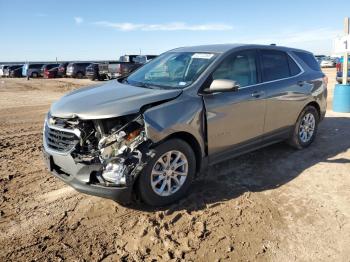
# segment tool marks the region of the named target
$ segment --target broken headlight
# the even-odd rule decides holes
[[[147,157],[150,156],[149,147],[149,142],[145,134],[143,121],[140,115],[132,121],[126,124],[117,130],[106,136],[104,136],[99,140],[98,147],[100,151],[100,159],[104,166],[103,168],[102,175],[103,179],[108,182],[117,185],[125,185],[132,181],[145,165]]]

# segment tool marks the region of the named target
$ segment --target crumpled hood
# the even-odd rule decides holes
[[[165,90],[151,89],[122,84],[115,80],[102,85],[97,85],[76,90],[64,96],[51,106],[50,112],[53,117],[68,118],[78,117],[82,119],[100,119],[116,117],[135,113],[139,112],[141,107],[148,104],[174,98],[181,94],[182,90]]]

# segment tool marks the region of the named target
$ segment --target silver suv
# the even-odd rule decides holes
[[[49,169],[53,174],[81,192],[112,199],[122,203],[130,202],[135,197],[150,205],[159,206],[171,203],[184,196],[197,174],[210,165],[252,150],[284,140],[299,149],[309,146],[315,138],[319,122],[324,118],[326,110],[327,81],[312,53],[287,47],[226,44],[178,48],[164,53],[126,77],[97,86],[80,89],[68,94],[52,105],[45,121],[43,142],[44,154]]]

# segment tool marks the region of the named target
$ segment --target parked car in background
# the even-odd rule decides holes
[[[331,67],[335,67],[336,65],[336,63],[334,59],[328,58],[323,59],[320,63],[320,65],[322,68]]]
[[[86,77],[91,80],[102,80],[106,79],[106,75],[102,74],[102,76],[99,72],[99,63],[93,63],[86,67]]]
[[[102,77],[105,76],[105,78],[109,79],[113,79],[121,77],[129,74],[144,64],[139,63],[135,63],[134,61],[130,62],[120,61],[110,61],[108,62],[99,64],[99,73]]]
[[[47,71],[55,67],[57,67],[60,65],[57,63],[51,63],[49,64],[45,64],[41,67],[40,74],[43,78],[45,74],[45,71]]]
[[[157,55],[140,55],[138,56],[134,59],[135,64],[136,63],[143,64],[149,63],[148,62],[157,57]]]
[[[122,62],[126,62],[135,63],[134,59],[139,55],[122,55],[124,56],[120,56],[119,61]]]
[[[319,124],[325,117],[327,101],[327,79],[312,53],[298,49],[274,46],[230,44],[184,47],[168,51],[129,75],[96,87],[77,90],[63,97],[52,105],[44,123],[43,148],[44,158],[51,173],[80,192],[112,199],[126,204],[136,197],[145,203],[154,206],[163,206],[174,202],[185,196],[196,176],[212,165],[244,153],[285,140],[295,148],[302,149],[311,145],[316,136]]]
[[[137,69],[143,65],[144,64],[138,63],[129,63],[123,62],[125,63],[119,63],[121,64],[117,65],[117,72],[120,76],[124,76],[129,74]]]
[[[22,74],[24,77],[28,77],[35,78],[39,77],[41,72],[41,67],[45,64],[41,63],[25,63],[22,69]]]
[[[58,74],[58,67],[55,67],[48,70],[45,70],[44,73],[44,78],[56,78]]]
[[[102,77],[106,79],[114,79],[118,77],[120,77],[120,75],[117,71],[117,69],[118,65],[122,62],[116,61],[107,61],[109,62],[101,63],[98,65],[99,69],[99,73],[101,76]]]
[[[321,61],[327,57],[326,55],[315,55],[315,57],[319,64],[321,63]]]
[[[8,68],[9,72],[9,77],[13,78],[22,77],[22,73],[23,65],[18,65],[16,66],[10,67]]]
[[[67,67],[66,74],[69,77],[77,78],[81,78],[85,77],[87,65],[88,66],[92,63],[86,62],[72,62],[74,63],[69,63]]]
[[[119,60],[120,62],[121,63],[117,64],[116,71],[117,69],[117,74],[119,74],[119,76],[124,76],[129,74],[141,66],[142,66],[142,64],[136,62],[138,55],[123,55],[125,56],[121,56]]]
[[[8,69],[7,68],[11,65],[0,65],[0,77],[4,77],[4,71]]]
[[[4,69],[4,77],[11,77],[11,73],[12,71],[22,67],[22,65],[12,65],[8,67],[9,68]],[[13,72],[12,74],[14,74]]]
[[[69,62],[65,62],[60,64],[59,64],[58,68],[57,77],[65,77],[66,75],[67,65],[68,67]]]
[[[3,69],[3,77],[9,77],[10,68],[14,66],[15,65],[9,65],[9,66]]]
[[[343,72],[341,71],[339,72],[338,73],[337,71],[336,80],[339,84],[342,84],[343,78]],[[347,79],[347,83],[350,83],[350,69],[348,72]]]

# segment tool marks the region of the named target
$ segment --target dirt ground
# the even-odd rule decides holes
[[[123,207],[110,200],[80,194],[48,173],[42,161],[41,154],[43,120],[50,104],[68,91],[83,85],[95,84],[89,80],[53,79],[48,80],[0,79],[0,261],[182,261],[350,261],[350,114],[335,113],[329,110],[325,119],[320,126],[318,136],[313,145],[305,150],[297,151],[282,143],[271,146],[212,167],[192,187],[189,196],[175,205],[162,209],[149,209],[141,206]],[[329,106],[331,102],[334,84],[335,69],[326,69],[329,80]]]

